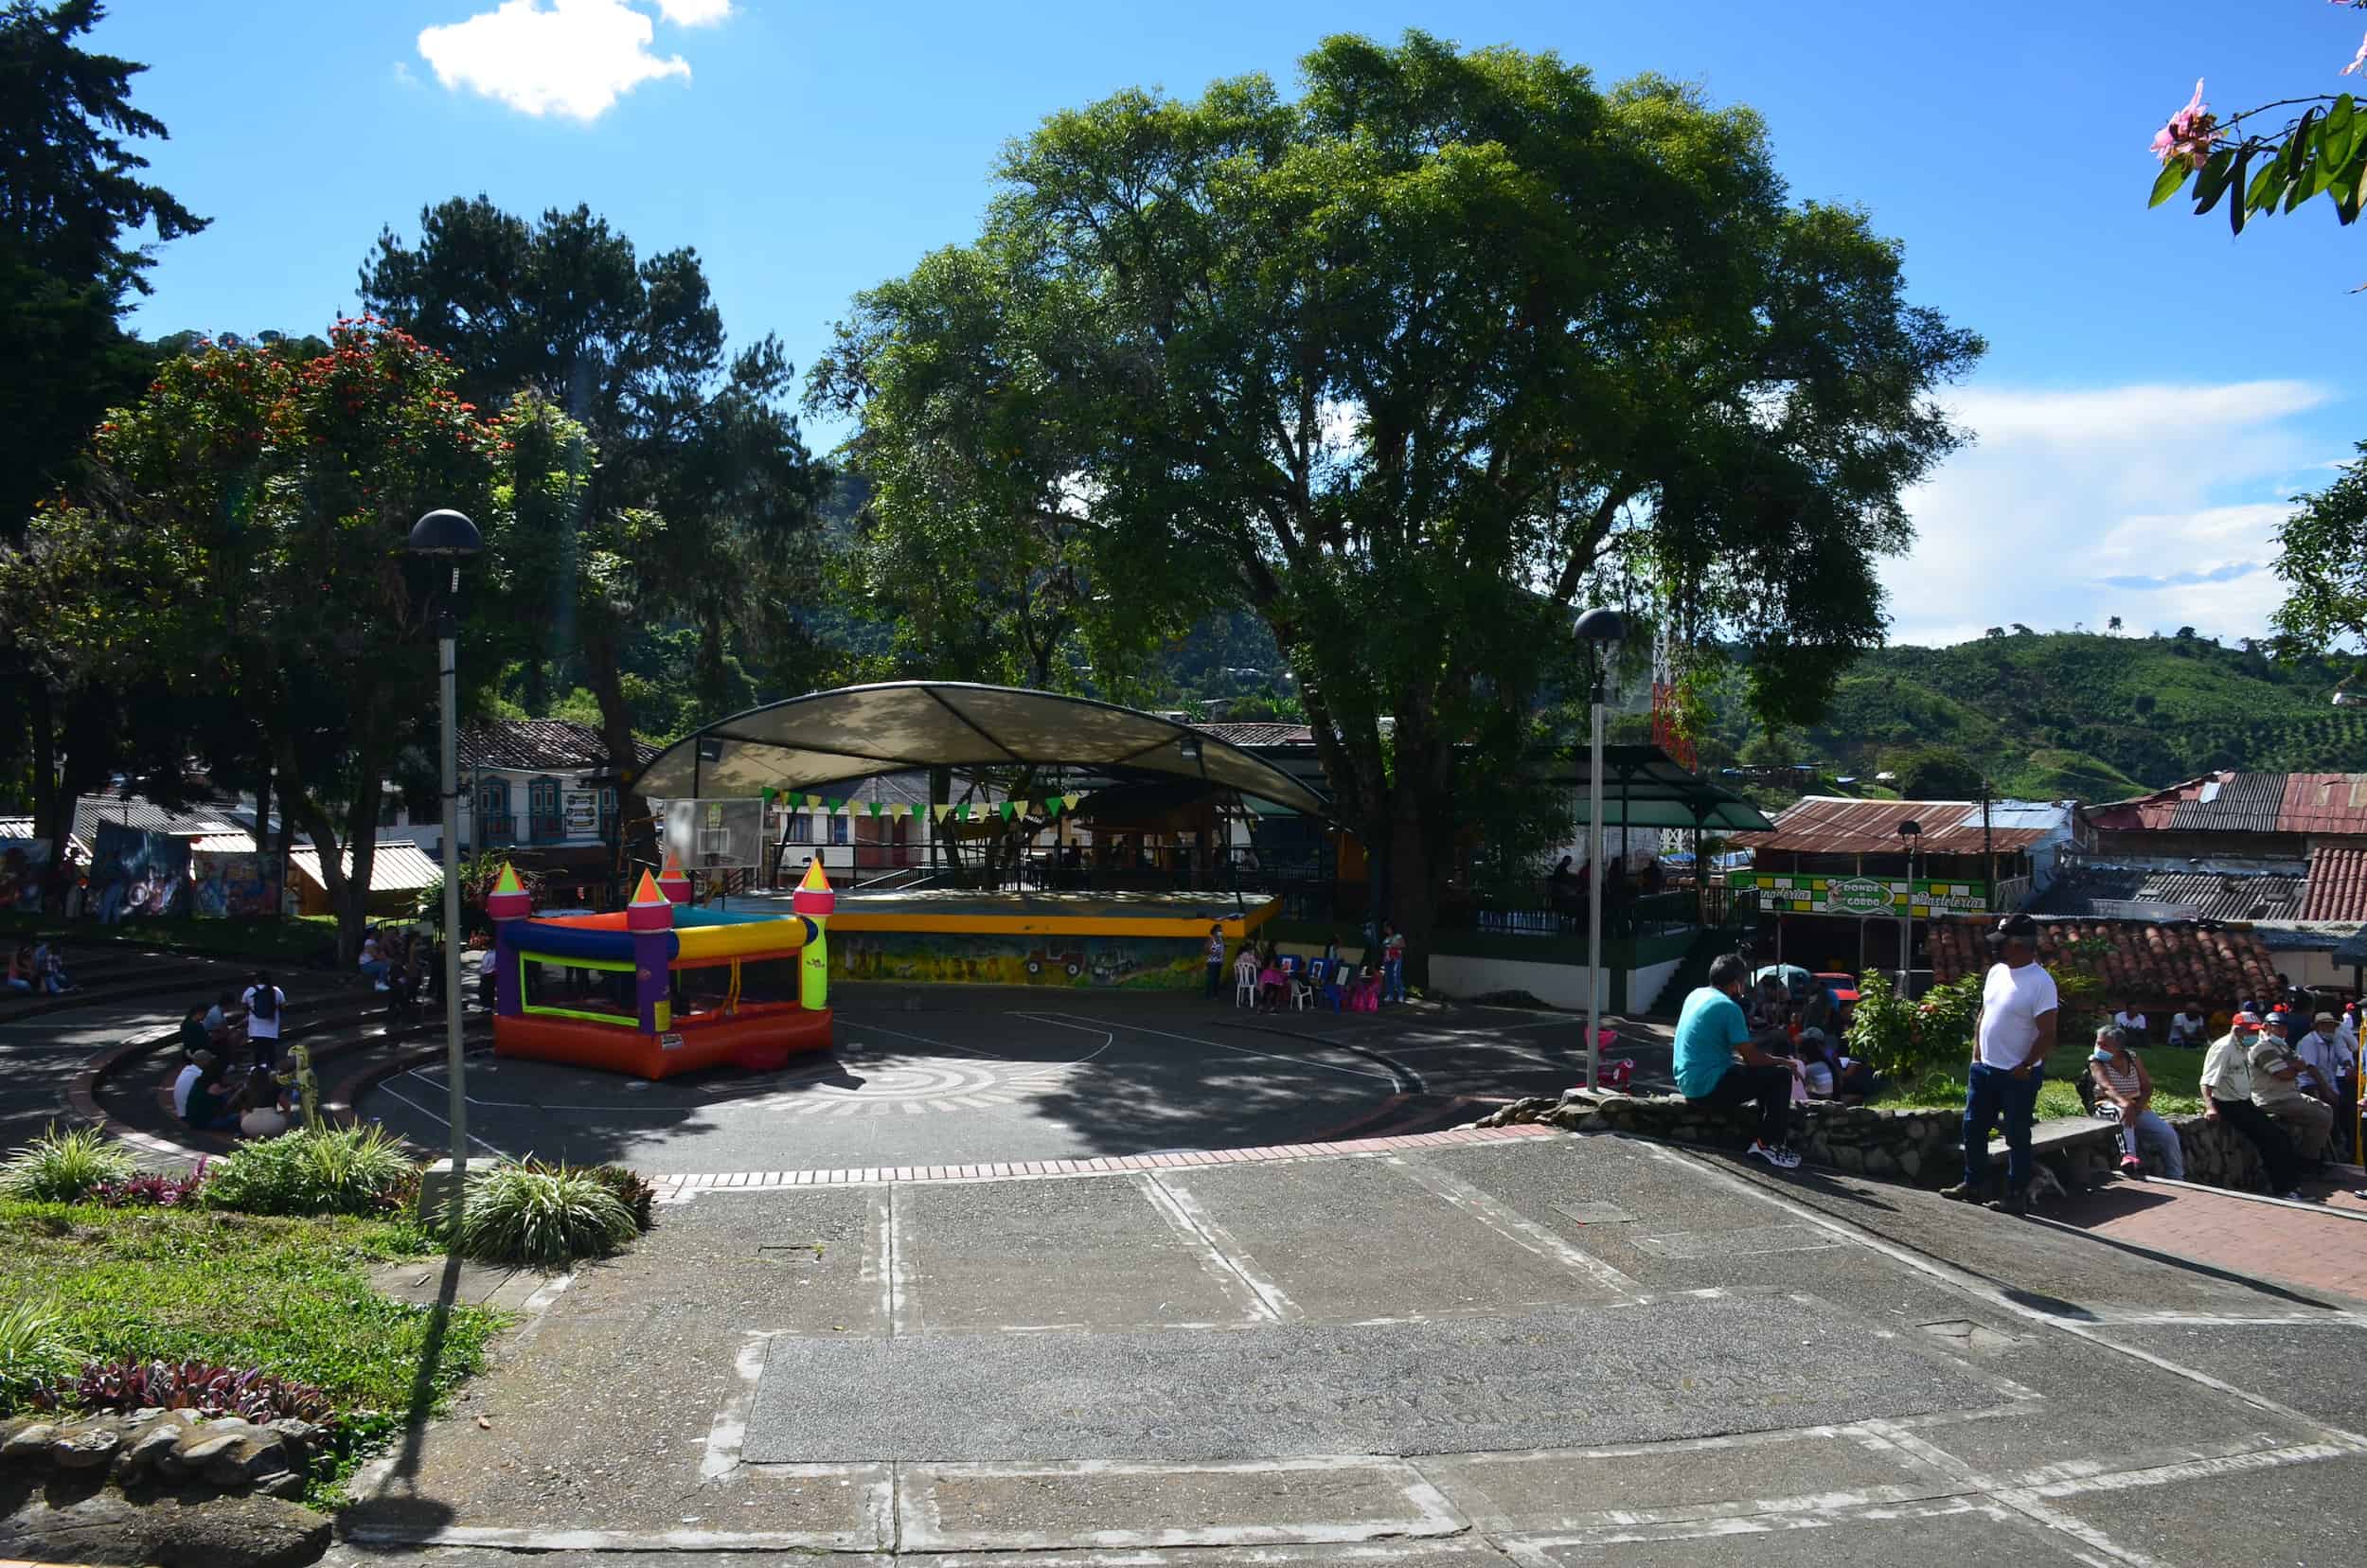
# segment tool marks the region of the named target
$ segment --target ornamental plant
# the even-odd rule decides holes
[[[2329,199],[2340,224],[2354,223],[2367,199],[2367,115],[2350,94],[2306,94],[2284,98],[2220,117],[2204,101],[2204,82],[2198,79],[2192,97],[2154,135],[2150,149],[2161,165],[2149,200],[2157,207],[2183,190],[2191,177],[2196,215],[2209,214],[2224,198],[2232,230],[2239,235],[2251,217],[2289,212],[2321,195]],[[2362,41],[2355,56],[2338,74],[2349,77],[2367,67],[2367,41]],[[2367,9],[2367,0],[2332,0],[2353,10]]]
[[[1845,1038],[1848,1054],[1866,1060],[1883,1077],[1906,1084],[1934,1074],[1961,1073],[1969,1060],[1980,1004],[1983,976],[1976,974],[1932,988],[1923,998],[1912,1000],[1899,996],[1884,973],[1870,971],[1860,982],[1860,993]]]
[[[579,1259],[611,1256],[641,1232],[632,1211],[605,1179],[590,1169],[528,1162],[502,1164],[472,1179],[455,1242],[456,1250],[478,1261],[545,1268],[561,1267]]]
[[[286,1380],[258,1368],[236,1368],[200,1362],[175,1363],[124,1360],[86,1365],[72,1387],[50,1383],[35,1390],[29,1401],[38,1409],[125,1414],[143,1409],[191,1409],[207,1417],[236,1417],[259,1425],[289,1417],[320,1426],[334,1426],[338,1417],[327,1394],[317,1387]]]
[[[0,1191],[21,1200],[69,1203],[88,1201],[103,1187],[133,1179],[137,1171],[130,1153],[98,1129],[80,1128],[62,1131],[52,1123],[45,1131],[13,1152],[0,1170]]]

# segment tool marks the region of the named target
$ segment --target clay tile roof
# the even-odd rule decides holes
[[[2253,933],[2186,923],[2161,924],[2132,920],[2040,919],[2040,961],[2058,974],[2067,971],[2093,975],[2105,988],[2104,1001],[2126,995],[2146,1003],[2199,998],[2217,1007],[2273,989],[2277,965]],[[1948,918],[1932,921],[1928,940],[1936,981],[1944,983],[1984,971],[1991,961],[1985,943],[1989,921]]]
[[[2278,830],[2288,832],[2340,834],[2367,834],[2367,774],[2318,774],[2285,775],[2286,784],[2277,823]]]
[[[1977,801],[1901,801],[1807,796],[1776,816],[1772,832],[1738,832],[1730,839],[1734,846],[1801,853],[1896,853],[1900,851],[1899,824],[1911,819],[1919,823],[1916,853],[1979,854],[1983,848],[1982,805]],[[2020,848],[2048,839],[2069,820],[2070,807],[2037,803],[1992,801],[1988,843],[1998,851]]]
[[[456,746],[459,763],[465,767],[529,770],[604,771],[610,766],[607,743],[597,729],[573,721],[546,720],[485,720],[464,725]],[[660,747],[637,740],[635,763],[644,763],[656,755]]]
[[[2314,921],[2367,921],[2367,847],[2324,846],[2310,855],[2307,890],[2300,918]]]

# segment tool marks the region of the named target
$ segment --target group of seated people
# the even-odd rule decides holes
[[[1379,963],[1351,964],[1344,958],[1338,935],[1328,938],[1320,956],[1309,959],[1281,953],[1274,942],[1244,943],[1233,964],[1237,991],[1248,990],[1253,1011],[1284,1011],[1293,1005],[1295,989],[1306,989],[1310,996],[1351,1010],[1373,1010],[1385,1004],[1405,1002],[1407,995],[1404,979],[1405,941],[1390,923],[1383,922],[1366,959],[1379,958]],[[1214,997],[1224,941],[1221,925],[1213,925],[1210,932],[1210,995]]]
[[[171,1088],[173,1113],[193,1131],[234,1131],[244,1137],[268,1138],[285,1131],[304,1114],[312,1082],[302,1046],[283,1056],[281,1033],[287,998],[267,973],[258,972],[244,989],[223,989],[212,1004],[195,1003],[188,1007],[180,1027],[182,1060]]]
[[[383,926],[365,933],[358,967],[362,975],[371,981],[376,991],[389,993],[389,1012],[405,1013],[416,1007],[421,1000],[438,995],[441,983],[440,947],[431,934]]]
[[[10,951],[6,971],[6,988],[9,994],[62,994],[74,989],[66,971],[62,957],[55,943],[44,940],[41,942],[21,941]]]
[[[1842,1020],[1838,1001],[1828,988],[1813,981],[1797,994],[1776,974],[1763,974],[1753,983],[1746,1013],[1753,1041],[1761,1042],[1770,1057],[1789,1063],[1794,1078],[1793,1100],[1825,1100],[1860,1103],[1874,1093],[1878,1079],[1870,1064],[1842,1053]]]

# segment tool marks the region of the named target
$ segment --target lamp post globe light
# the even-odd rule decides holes
[[[1615,610],[1598,607],[1587,610],[1575,619],[1574,633],[1588,650],[1592,674],[1588,835],[1588,1002],[1583,1047],[1584,1086],[1591,1091],[1597,1083],[1597,1051],[1602,983],[1601,922],[1603,877],[1604,668],[1611,648],[1621,641],[1626,632],[1623,616]]]
[[[484,552],[481,533],[472,520],[456,510],[437,509],[421,516],[409,534],[406,553],[450,571],[436,618],[440,685],[441,859],[443,884],[444,986],[450,1093],[451,1174],[448,1193],[447,1244],[455,1246],[467,1176],[466,1099],[462,1020],[460,899],[457,880],[456,676],[457,611],[461,567]]]
[[[1897,830],[1906,852],[1907,882],[1906,900],[1900,936],[1900,954],[1898,996],[1901,1001],[1909,999],[1911,992],[1911,958],[1914,869],[1913,855],[1916,843],[1922,830],[1917,820],[1910,818],[1900,822]]]

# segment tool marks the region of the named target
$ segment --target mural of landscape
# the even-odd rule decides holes
[[[1026,935],[833,932],[829,942],[832,980],[970,983],[1148,990],[1194,989],[1204,982],[1203,949],[1197,938],[1098,936],[1050,939]]]

